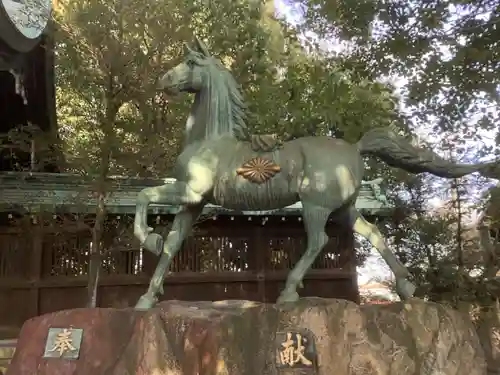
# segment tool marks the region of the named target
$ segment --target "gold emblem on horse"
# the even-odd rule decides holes
[[[281,167],[272,161],[265,159],[261,157],[255,157],[247,162],[241,167],[236,170],[237,174],[254,183],[261,184],[267,181],[281,171]]]

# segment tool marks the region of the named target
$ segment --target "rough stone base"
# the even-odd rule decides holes
[[[16,352],[6,375],[222,375],[244,375],[291,374],[290,370],[276,369],[277,351],[276,333],[290,330],[307,329],[314,334],[319,366],[299,372],[326,375],[428,375],[483,375],[487,373],[484,354],[472,324],[459,313],[436,304],[417,300],[389,305],[358,306],[348,301],[306,298],[291,306],[279,306],[243,301],[203,302],[189,302],[171,301],[162,303],[155,309],[145,312],[138,312],[131,309],[80,309],[63,311],[31,319],[22,328]],[[79,359],[42,358],[49,327],[71,327],[84,329],[83,339]]]
[[[490,310],[481,312],[476,322],[476,327],[480,342],[484,350],[488,366],[488,375],[500,375],[500,311],[497,306],[492,306]]]

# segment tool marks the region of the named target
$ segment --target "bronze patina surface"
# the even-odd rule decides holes
[[[211,55],[206,45],[196,37],[196,48],[185,45],[184,60],[164,74],[158,81],[158,88],[168,94],[181,92],[194,93],[195,97],[186,125],[186,144],[176,162],[176,182],[144,189],[138,194],[134,227],[134,233],[144,248],[161,256],[148,290],[135,306],[140,309],[149,308],[155,304],[169,266],[205,205],[210,203],[237,210],[266,210],[282,208],[301,201],[303,209],[302,216],[307,235],[307,244],[304,254],[289,274],[278,302],[295,302],[299,297],[297,290],[304,276],[329,240],[324,227],[330,217],[341,220],[355,232],[366,238],[381,255],[395,276],[396,290],[402,299],[409,299],[415,291],[408,270],[389,248],[378,228],[364,218],[354,205],[360,191],[365,171],[363,156],[376,156],[389,165],[414,173],[428,172],[444,178],[455,178],[476,172],[486,177],[498,178],[500,170],[498,161],[468,165],[455,163],[442,158],[433,151],[416,147],[404,137],[398,134],[391,126],[368,130],[355,145],[342,140],[324,136],[308,136],[286,141],[272,135],[253,135],[246,125],[246,106],[240,88],[232,74],[218,59]],[[165,240],[146,225],[149,204],[164,204],[181,207]],[[257,167],[257,163],[244,165],[252,160],[257,161],[259,157],[272,160],[272,165]]]

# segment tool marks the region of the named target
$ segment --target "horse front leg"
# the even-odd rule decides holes
[[[204,203],[194,205],[184,206],[180,212],[176,215],[170,231],[163,247],[163,251],[154,273],[150,281],[148,291],[140,298],[135,307],[137,309],[148,309],[154,306],[158,299],[158,294],[163,293],[163,284],[166,272],[170,265],[172,260],[181,248],[183,242],[190,232],[194,223],[201,213],[204,207]]]
[[[134,224],[134,234],[144,248],[149,251],[157,255],[161,253],[163,246],[163,240],[160,234],[152,233],[152,228],[148,227],[147,222],[148,206],[153,203],[164,204],[176,206],[187,205],[198,205],[204,200],[203,195],[207,190],[200,188],[199,184],[193,183],[189,184],[181,181],[176,182],[155,187],[149,187],[140,191],[137,197],[136,210]]]

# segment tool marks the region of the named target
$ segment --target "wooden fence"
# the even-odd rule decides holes
[[[166,279],[163,299],[204,300],[243,299],[268,302],[275,301],[284,285],[288,273],[305,249],[305,233],[296,216],[285,221],[273,217],[265,223],[250,221],[245,217],[223,217],[217,220],[209,220],[199,225],[182,250],[174,260]],[[91,235],[88,225],[73,221],[68,225],[57,217],[50,220],[18,219],[12,218],[4,222],[0,234],[0,337],[15,337],[23,322],[30,317],[59,310],[85,306],[88,263]],[[130,217],[115,217],[106,232],[110,235],[102,241],[108,250],[103,260],[98,292],[98,306],[103,307],[131,307],[146,289],[158,258],[140,249],[131,233]],[[352,233],[345,228],[333,226],[329,229],[331,240],[306,277],[301,295],[348,299],[358,301]],[[162,218],[161,226],[167,227],[171,218]]]

